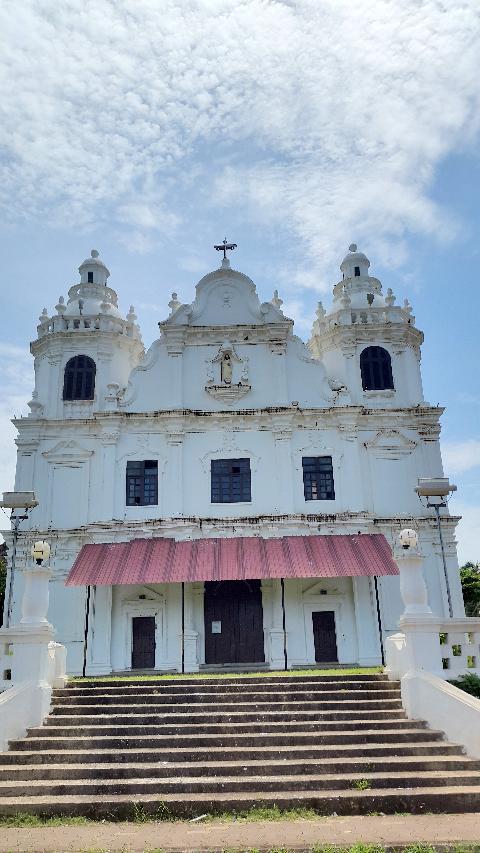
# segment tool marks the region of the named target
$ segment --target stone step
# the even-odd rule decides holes
[[[223,792],[212,797],[201,793],[177,794],[163,794],[160,803],[157,795],[137,795],[127,797],[123,795],[93,796],[88,794],[82,795],[9,797],[0,800],[0,814],[26,813],[48,815],[84,815],[88,817],[125,819],[131,818],[139,808],[142,813],[165,817],[191,817],[207,813],[237,812],[259,807],[277,807],[281,809],[290,809],[296,806],[315,809],[319,814],[364,814],[375,811],[390,814],[398,812],[419,813],[463,813],[480,811],[480,788],[466,785],[448,788],[444,786],[412,788],[408,789],[388,788],[374,791],[338,790],[303,791],[293,790],[282,792]]]
[[[54,696],[61,696],[69,694],[90,695],[97,693],[114,693],[120,695],[127,693],[158,693],[190,695],[194,693],[227,694],[273,692],[277,693],[302,692],[313,690],[321,692],[359,692],[363,691],[376,692],[395,691],[399,689],[399,683],[386,680],[369,682],[358,679],[339,681],[332,680],[323,682],[319,679],[302,680],[298,679],[281,679],[277,681],[270,678],[264,678],[256,682],[246,678],[235,683],[228,679],[220,683],[216,680],[196,680],[187,685],[183,682],[168,681],[163,683],[152,681],[126,682],[121,685],[105,681],[89,686],[79,683],[63,688],[57,688],[54,692]]]
[[[295,721],[340,722],[355,723],[365,718],[365,711],[327,712],[319,712],[315,710],[306,710],[270,711],[255,713],[244,711],[168,714],[163,714],[161,710],[147,714],[142,706],[134,706],[137,712],[119,713],[106,713],[104,708],[93,714],[61,714],[58,709],[46,719],[45,726],[61,726],[71,728],[78,726],[111,724],[116,725],[157,725],[159,721],[165,722],[167,716],[169,724],[211,724],[237,721],[241,723],[256,722],[287,722],[291,719]],[[388,710],[379,709],[369,715],[369,719],[381,721],[402,721],[406,719],[405,713],[402,709]]]
[[[234,761],[194,762],[128,763],[114,762],[66,764],[58,763],[0,765],[0,780],[41,780],[106,779],[181,778],[186,776],[203,777],[222,776],[241,777],[255,773],[258,780],[259,773],[269,776],[278,775],[313,775],[323,772],[331,774],[344,774],[350,777],[355,774],[364,779],[366,774],[401,773],[406,777],[410,774],[427,772],[480,771],[480,761],[456,755],[427,755],[422,756],[410,755],[401,756],[393,755],[381,758],[368,756],[362,757],[324,758],[320,760],[302,759],[265,760]]]
[[[434,756],[463,756],[462,746],[438,740],[409,741],[378,742],[348,745],[341,744],[280,744],[249,747],[231,745],[227,747],[213,746],[206,747],[172,748],[169,738],[169,746],[159,749],[151,746],[125,749],[105,749],[94,747],[87,749],[55,749],[48,739],[41,750],[31,748],[32,739],[25,739],[20,749],[13,749],[0,755],[2,767],[21,764],[75,764],[88,763],[97,764],[103,762],[127,763],[138,762],[149,764],[187,762],[210,764],[220,761],[234,760],[247,763],[252,760],[265,761],[282,758],[292,760],[316,759],[319,763],[329,758],[341,759],[350,758],[376,758]]]
[[[193,677],[173,675],[169,677],[136,678],[132,676],[121,678],[110,677],[76,680],[70,681],[67,687],[61,689],[74,690],[88,688],[96,688],[103,685],[107,685],[111,687],[125,687],[149,684],[157,686],[177,685],[181,686],[216,685],[237,685],[242,686],[254,684],[263,684],[267,682],[271,684],[292,684],[309,682],[322,683],[336,682],[365,683],[374,690],[376,684],[398,684],[398,682],[391,682],[383,673],[367,673],[356,675],[339,673],[327,675],[320,675],[310,673],[303,675],[293,675],[237,676]]]
[[[290,701],[298,696],[303,699],[314,698],[321,700],[339,700],[347,698],[362,699],[375,699],[379,701],[384,698],[395,698],[401,695],[398,687],[385,684],[372,691],[369,687],[342,688],[324,687],[314,684],[303,684],[301,685],[280,685],[276,687],[269,685],[232,690],[226,688],[210,689],[199,688],[187,690],[183,688],[157,689],[150,689],[140,686],[123,690],[103,688],[87,690],[56,690],[53,699],[54,704],[65,699],[79,703],[93,698],[99,703],[109,698],[119,702],[127,701],[133,697],[155,697],[163,702],[191,701],[195,702],[214,701],[231,701],[239,695],[244,702],[253,701],[264,702],[266,697],[271,701]]]
[[[66,750],[114,749],[125,750],[145,747],[160,748],[164,745],[177,748],[188,747],[198,749],[217,746],[247,746],[255,749],[266,745],[291,745],[292,737],[289,733],[261,733],[219,734],[215,735],[196,733],[188,735],[162,735],[130,736],[123,734],[119,736],[97,736],[49,737],[44,735],[10,741],[11,748],[17,750],[49,749]],[[412,744],[416,741],[442,741],[443,732],[412,727],[401,731],[394,729],[382,731],[380,734],[375,730],[350,731],[340,730],[328,732],[295,733],[295,743],[305,745],[350,743],[358,746],[370,743],[400,743],[404,742]]]
[[[91,696],[79,696],[72,694],[56,697],[53,704],[54,708],[73,706],[82,707],[94,705],[113,705],[117,707],[127,707],[131,705],[153,705],[173,708],[196,705],[215,708],[219,705],[226,705],[237,708],[238,703],[233,701],[230,695],[217,695],[212,703],[212,696],[196,693],[191,696],[173,695],[164,694],[160,696],[150,693],[118,694],[106,694],[96,693]],[[398,690],[383,694],[375,693],[375,698],[367,691],[357,694],[354,699],[350,694],[327,693],[321,694],[314,693],[282,694],[273,693],[261,694],[241,694],[242,705],[259,708],[266,705],[275,708],[293,704],[315,703],[318,708],[331,708],[341,710],[345,708],[383,707],[389,702],[401,707],[401,698]]]
[[[116,725],[111,721],[98,720],[94,725],[83,725],[78,721],[76,726],[51,725],[28,728],[28,737],[79,738],[106,736],[113,737],[134,736],[192,735],[250,733],[274,733],[283,732],[296,738],[297,734],[311,732],[339,732],[338,721],[304,720],[263,721],[245,722],[236,720],[217,723],[197,723],[185,722],[178,724],[167,724],[153,720],[148,724],[143,723],[139,725],[131,720],[124,724]],[[349,733],[349,727],[354,726],[352,733],[364,730],[389,731],[394,730],[400,732],[404,730],[425,729],[427,724],[423,721],[401,720],[379,720],[372,718],[346,722],[346,728],[342,728],[342,733]]]
[[[260,777],[256,774],[242,777],[218,776],[209,779],[192,777],[161,779],[141,779],[119,780],[114,777],[101,780],[95,779],[71,780],[65,783],[50,780],[10,781],[0,782],[0,803],[2,798],[25,796],[32,797],[89,795],[93,796],[150,794],[156,794],[161,798],[165,794],[208,794],[258,791]],[[390,788],[478,786],[480,799],[480,772],[466,770],[450,772],[433,771],[413,774],[407,778],[403,773],[357,774],[318,774],[295,776],[278,775],[261,777],[261,789],[264,793],[287,791],[293,787],[298,791],[319,791],[324,789],[333,791],[357,789],[355,783],[368,781],[370,790]]]

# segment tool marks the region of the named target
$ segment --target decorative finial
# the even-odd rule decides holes
[[[232,251],[237,248],[237,244],[232,243],[228,243],[225,237],[221,245],[214,245],[215,250],[219,251],[223,251],[224,260],[228,259],[227,258],[226,251]]]
[[[178,296],[176,292],[172,292],[172,296],[171,300],[168,304],[168,306],[171,310],[172,315],[181,305],[181,303],[178,299]]]
[[[413,311],[412,305],[410,304],[408,299],[407,298],[404,300],[404,304],[403,306],[404,310],[407,314],[409,317],[412,313],[412,309]]]
[[[65,308],[65,301],[63,296],[60,296],[59,299],[58,303],[55,307],[56,311],[59,313],[57,314],[61,314],[64,312]]]
[[[99,252],[95,249],[92,249],[91,252],[91,257],[93,258],[97,258],[99,256]]]
[[[48,321],[49,319],[47,308],[45,306],[42,311],[41,315],[39,317],[39,321],[40,323],[44,323]]]
[[[271,304],[275,307],[280,310],[282,305],[283,305],[283,301],[279,296],[278,291],[276,288],[274,291],[273,297],[271,300]]]
[[[323,321],[326,315],[326,312],[321,301],[319,301],[317,307],[316,312],[316,316],[319,321]]]
[[[351,252],[356,252],[357,250],[357,245],[356,243],[352,243],[351,245],[350,243],[349,250]]]
[[[133,323],[137,320],[137,316],[135,313],[135,309],[133,305],[131,305],[129,309],[129,311],[126,318],[129,323]]]

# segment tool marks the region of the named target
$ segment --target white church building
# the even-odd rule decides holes
[[[69,673],[103,674],[133,670],[183,671],[247,668],[279,669],[329,664],[380,665],[385,637],[396,630],[402,606],[392,547],[401,528],[412,527],[418,533],[430,605],[437,616],[448,616],[447,588],[436,519],[414,492],[419,477],[441,477],[439,409],[424,401],[420,365],[421,334],[407,300],[402,304],[369,273],[370,261],[352,244],[342,264],[329,311],[319,305],[308,344],[296,336],[276,291],[270,302],[260,302],[252,279],[232,268],[224,250],[220,267],[199,280],[191,302],[182,303],[174,292],[157,338],[145,353],[133,306],[123,317],[106,267],[95,249],[79,268],[80,278],[59,301],[52,316],[44,308],[32,346],[36,380],[28,417],[16,418],[18,455],[15,490],[34,491],[38,504],[20,530],[13,587],[13,619],[19,614],[23,572],[32,542],[41,537],[51,544],[50,618],[66,648]],[[454,535],[456,520],[443,511],[442,523],[453,615],[464,616]],[[12,535],[4,532],[11,555]]]

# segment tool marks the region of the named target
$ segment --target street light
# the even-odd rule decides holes
[[[3,499],[0,503],[0,508],[12,510],[10,518],[13,523],[13,541],[8,596],[7,600],[6,623],[6,628],[10,627],[14,579],[18,533],[20,522],[27,519],[29,510],[35,508],[38,504],[33,491],[16,492],[3,492]],[[19,510],[20,514],[14,511]]]
[[[440,509],[446,507],[450,493],[457,491],[457,486],[450,483],[448,478],[419,478],[417,486],[415,490],[421,500],[426,499],[425,507],[434,510],[436,516],[441,548],[443,566],[447,595],[450,619],[453,617],[453,612],[450,589],[441,524]]]

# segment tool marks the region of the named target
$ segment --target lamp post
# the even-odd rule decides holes
[[[13,539],[7,603],[6,618],[6,628],[10,627],[14,579],[16,559],[16,552],[19,528],[20,522],[27,519],[29,511],[38,505],[33,491],[19,492],[3,492],[3,499],[0,503],[0,508],[12,510],[10,518],[13,523]]]
[[[453,617],[453,611],[450,587],[446,562],[444,543],[441,525],[440,509],[447,507],[449,495],[457,490],[457,486],[450,483],[448,478],[419,478],[417,487],[415,489],[422,503],[425,498],[424,506],[435,511],[439,535],[446,588],[449,612],[450,619]]]

